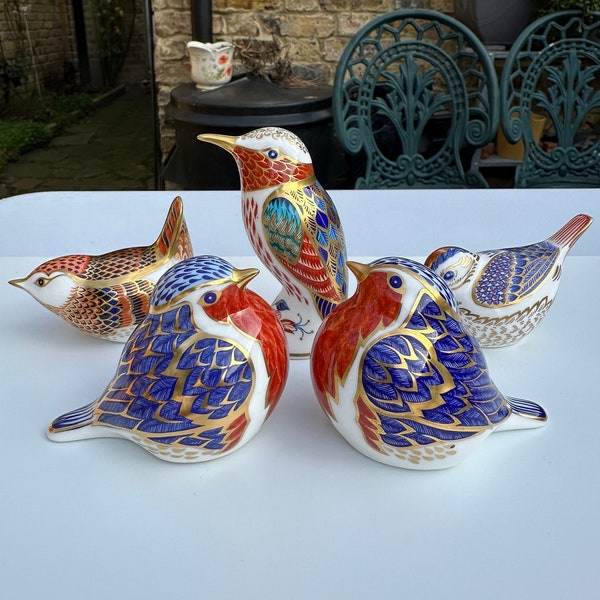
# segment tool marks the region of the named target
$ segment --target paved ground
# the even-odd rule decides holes
[[[40,191],[107,190],[151,190],[155,188],[154,169],[154,139],[152,105],[150,91],[136,86],[127,88],[125,92],[99,108],[91,115],[65,129],[46,146],[26,153],[15,162],[10,162],[0,173],[0,198],[20,194]]]

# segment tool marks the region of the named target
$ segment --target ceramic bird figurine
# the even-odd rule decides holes
[[[278,402],[287,379],[288,367],[287,341],[280,322],[270,305],[245,285],[258,273],[257,269],[237,269],[223,259],[213,256],[198,256],[180,262],[167,271],[155,286],[149,313],[126,343],[114,376],[97,400],[57,418],[49,427],[48,436],[52,441],[69,441],[97,437],[121,437],[132,441],[161,459],[173,462],[201,462],[224,456],[242,447],[257,433]]]
[[[505,397],[493,383],[481,349],[462,323],[451,291],[437,275],[421,264],[404,258],[390,257],[377,260],[368,265],[349,261],[348,265],[358,278],[357,291],[324,320],[315,338],[311,358],[311,376],[319,403],[341,435],[358,451],[379,462],[408,469],[440,469],[456,465],[473,452],[490,433],[500,430],[537,427],[543,425],[547,418],[545,411],[534,402]]]
[[[38,266],[26,278],[11,280],[9,283],[26,291],[45,307],[82,331],[96,337],[123,343],[147,313],[154,284],[170,266],[193,255],[192,245],[183,214],[183,202],[179,196],[172,203],[162,230],[156,241],[151,246],[124,248],[101,255],[69,255],[52,259]]]
[[[591,224],[593,218],[583,213],[574,217],[553,235],[544,241],[520,247],[474,252],[451,246],[439,248],[426,259],[425,264],[442,277],[454,293],[465,324],[483,347],[497,347],[506,346],[516,342],[532,331],[547,313],[558,291],[564,260],[571,248]]]
[[[323,318],[341,301],[347,297],[347,282],[346,251],[343,231],[337,211],[328,193],[316,180],[310,155],[301,140],[292,132],[276,127],[264,127],[236,137],[213,134],[199,134],[198,139],[215,144],[229,151],[235,159],[240,173],[244,225],[252,246],[261,261],[282,285],[281,292],[273,303],[286,330],[291,357],[304,358],[309,356],[315,333]]]

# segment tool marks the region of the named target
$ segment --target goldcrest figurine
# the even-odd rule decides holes
[[[559,287],[564,260],[572,247],[591,224],[593,218],[582,213],[573,218],[557,232],[544,241],[520,247],[474,252],[451,246],[442,247],[435,251],[426,259],[425,264],[441,276],[454,293],[465,324],[483,347],[498,347],[513,344],[532,331],[547,313],[554,300]]]

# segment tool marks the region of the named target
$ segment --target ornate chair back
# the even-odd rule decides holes
[[[374,19],[355,34],[345,49],[336,70],[333,94],[334,125],[338,141],[348,158],[356,188],[448,188],[487,187],[486,181],[478,171],[470,168],[474,152],[494,139],[498,123],[498,83],[492,60],[482,43],[466,26],[449,16],[431,10],[407,9],[391,12]]]
[[[587,18],[577,11],[567,11],[543,16],[534,22],[522,32],[509,52],[500,81],[501,111],[501,125],[508,142],[516,143],[522,139],[524,149],[523,161],[515,172],[515,187],[599,187],[600,181],[600,13],[591,13]],[[531,128],[532,118],[536,113],[546,117],[545,135],[540,146]]]

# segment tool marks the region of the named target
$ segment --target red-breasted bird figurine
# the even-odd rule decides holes
[[[166,272],[156,285],[149,313],[134,331],[124,347],[115,374],[101,395],[93,402],[56,418],[48,429],[48,438],[58,442],[100,437],[120,437],[132,441],[159,458],[171,462],[200,462],[222,457],[240,448],[256,435],[275,407],[284,389],[288,372],[288,358],[286,338],[276,314],[266,301],[245,286],[258,273],[258,269],[238,269],[219,257],[203,255],[181,261]]]
[[[358,285],[355,294],[336,308],[322,323],[312,348],[311,369],[313,384],[320,405],[335,427],[353,447],[371,459],[390,465],[412,469],[441,469],[459,464],[494,431],[531,428],[543,425],[547,419],[545,411],[534,402],[504,396],[492,381],[481,348],[462,323],[453,295],[443,280],[422,264],[401,257],[388,257],[366,264],[349,261],[348,266],[357,275]]]

